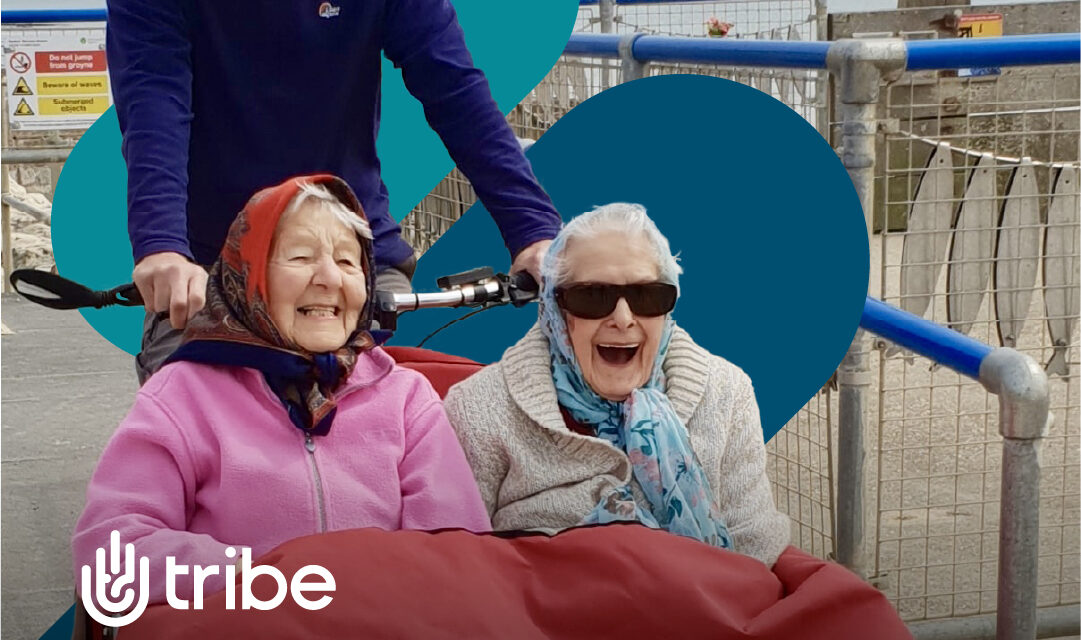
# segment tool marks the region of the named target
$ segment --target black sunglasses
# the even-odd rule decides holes
[[[677,296],[677,289],[675,285],[661,282],[620,285],[610,284],[575,284],[557,287],[554,292],[555,301],[561,309],[574,316],[585,319],[600,319],[608,316],[613,312],[621,298],[626,300],[631,311],[636,315],[647,317],[654,317],[663,315],[673,310]]]

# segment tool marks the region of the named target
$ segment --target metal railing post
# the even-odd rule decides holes
[[[873,215],[877,110],[881,83],[896,79],[905,67],[906,53],[903,41],[891,39],[873,40],[844,40],[833,43],[827,52],[827,66],[837,79],[837,93],[842,129],[842,159],[859,197],[870,237]],[[863,504],[869,488],[864,471],[866,452],[865,437],[869,437],[867,417],[867,395],[871,380],[864,332],[860,330],[856,335],[838,370],[839,409],[836,536],[836,560],[862,577],[868,577],[872,562],[868,557],[866,526],[868,513]]]
[[[5,147],[0,160],[3,164],[39,164],[62,163],[66,162],[72,150],[71,148],[14,149]]]
[[[816,128],[822,137],[830,141],[830,114],[829,95],[828,74],[822,71],[818,71],[815,83],[815,90]],[[825,0],[815,0],[815,40],[823,42],[828,41],[828,10]]]
[[[599,16],[599,21],[601,33],[608,34],[614,32],[615,6],[615,0],[598,0]],[[612,73],[614,70],[608,60],[603,59],[599,61],[601,77],[601,89],[606,90],[612,86]]]
[[[3,201],[0,205],[0,234],[2,234],[3,252],[3,292],[9,292],[13,291],[8,279],[14,268],[14,255],[12,241],[11,207]],[[0,192],[6,193],[9,189],[9,169],[5,166],[0,169]]]
[[[619,42],[619,57],[621,61],[623,78],[624,82],[641,78],[648,75],[649,63],[640,61],[635,58],[633,52],[634,44],[636,40],[644,35],[643,33],[632,33],[622,37]]]
[[[1039,440],[1045,436],[1051,420],[1048,381],[1046,374],[1032,358],[1006,347],[993,350],[980,365],[980,382],[999,398],[1000,431],[1003,441],[999,534],[999,552],[996,625],[997,640],[1035,639],[1037,628],[1037,605],[1040,479]]]
[[[612,33],[614,30],[615,0],[598,0],[599,14],[599,20],[601,33]]]
[[[13,287],[9,282],[9,277],[14,268],[14,255],[12,241],[11,207],[3,201],[0,205],[0,241],[3,245],[2,260],[3,282],[2,289],[5,293],[13,291]],[[0,194],[7,195],[10,188],[9,167],[0,166]],[[0,139],[3,147],[7,147],[9,143],[9,127],[5,102],[2,118],[2,131],[0,131]],[[6,160],[7,152],[3,154]]]

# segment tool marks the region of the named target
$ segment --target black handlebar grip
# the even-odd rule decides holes
[[[520,307],[537,298],[539,294],[539,285],[530,273],[524,271],[520,271],[510,276],[509,297],[513,306]]]
[[[511,276],[511,285],[521,291],[526,292],[539,293],[539,285],[530,273],[526,271],[519,271]]]

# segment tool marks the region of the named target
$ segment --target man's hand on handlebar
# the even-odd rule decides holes
[[[133,272],[133,280],[141,295],[148,311],[160,313],[169,312],[171,325],[176,329],[184,329],[188,320],[204,306],[206,286],[208,274],[201,266],[193,263],[181,254],[173,252],[162,252],[146,256],[139,261]]]
[[[515,258],[510,270],[511,275],[520,271],[526,271],[532,275],[534,279],[538,284],[541,280],[541,263],[551,243],[551,240],[542,240],[532,244],[521,250]]]

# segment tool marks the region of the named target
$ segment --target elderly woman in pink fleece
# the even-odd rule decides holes
[[[165,601],[165,558],[172,555],[178,564],[221,567],[202,586],[206,594],[223,589],[228,547],[249,548],[254,558],[295,537],[348,528],[418,529],[463,528],[479,532],[491,529],[487,513],[471,472],[436,393],[422,375],[397,366],[369,335],[374,277],[371,234],[358,201],[344,182],[329,175],[292,179],[256,194],[232,224],[225,248],[209,277],[206,307],[189,322],[182,346],[139,392],[133,408],[109,442],[88,487],[86,508],[77,523],[72,544],[76,577],[83,565],[94,566],[96,549],[108,547],[112,530],[118,531],[121,544],[133,543],[136,555],[150,558],[150,603]],[[194,585],[191,574],[177,578],[176,596],[191,597]]]

